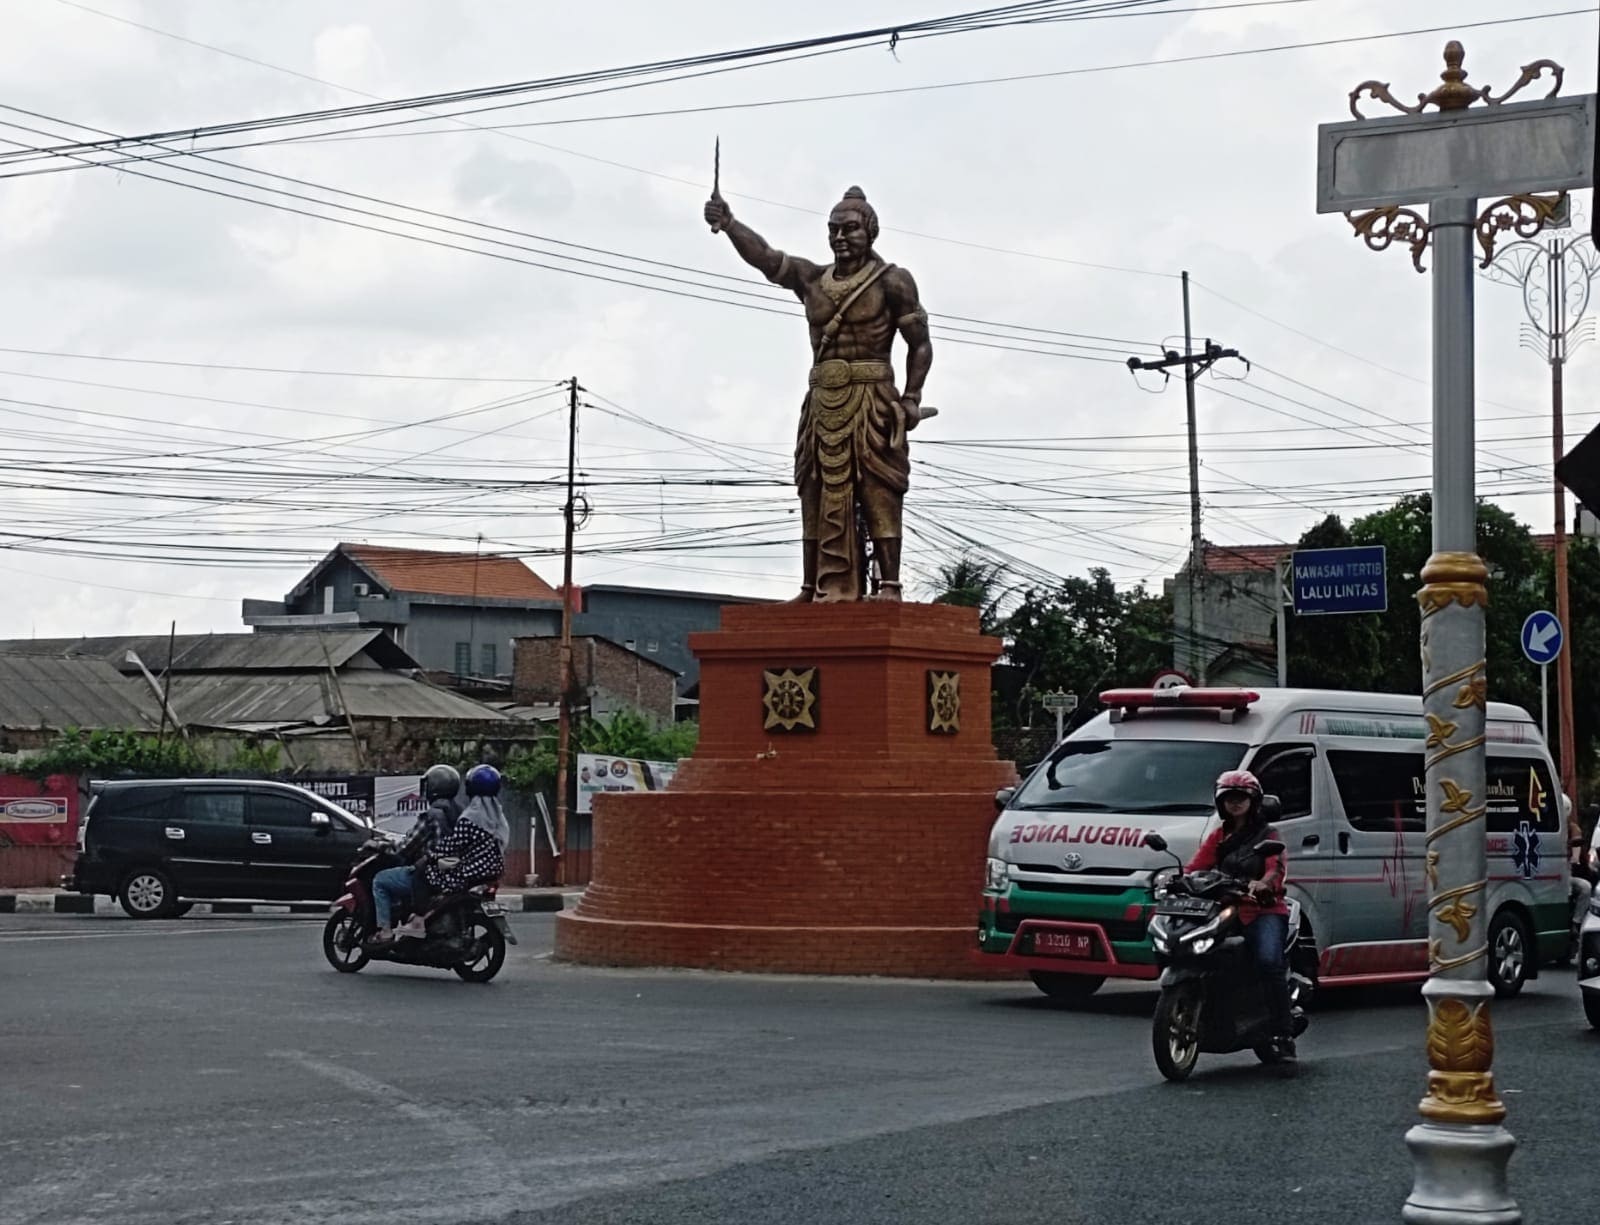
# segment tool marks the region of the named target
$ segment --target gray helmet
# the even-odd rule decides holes
[[[459,772],[449,765],[437,764],[428,769],[422,779],[422,791],[424,800],[428,802],[456,797],[461,790],[462,782]]]

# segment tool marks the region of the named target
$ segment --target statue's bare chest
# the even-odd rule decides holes
[[[808,284],[803,298],[807,319],[814,328],[824,326],[839,313],[841,306],[845,306],[843,324],[859,326],[888,318],[889,306],[880,275],[874,279],[872,275],[880,266],[871,265],[852,277],[836,279],[830,267]]]

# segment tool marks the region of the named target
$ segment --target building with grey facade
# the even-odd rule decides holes
[[[1191,585],[1189,563],[1164,584],[1173,604],[1174,667],[1197,683],[1258,687],[1276,685],[1276,564],[1293,553],[1293,544],[1222,545],[1205,544],[1202,569]],[[1193,613],[1195,606],[1199,610],[1198,630]],[[1191,587],[1196,596],[1191,606]]]
[[[687,643],[690,633],[720,629],[720,610],[724,605],[762,602],[750,597],[618,585],[592,584],[579,589],[579,612],[573,624],[575,633],[608,639],[659,663],[676,673],[679,697],[692,697],[698,693],[699,666]]]
[[[246,599],[243,608],[244,623],[258,630],[373,627],[382,629],[426,671],[464,677],[510,677],[515,638],[560,633],[561,595],[518,558],[484,554],[444,552],[342,543],[323,559],[281,600]]]

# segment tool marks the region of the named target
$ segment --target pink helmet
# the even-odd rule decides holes
[[[1220,811],[1224,796],[1230,793],[1241,793],[1249,796],[1252,812],[1256,811],[1262,803],[1264,792],[1260,782],[1254,774],[1246,770],[1233,770],[1222,773],[1216,781],[1214,797]]]

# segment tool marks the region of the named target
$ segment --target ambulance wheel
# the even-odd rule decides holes
[[[1533,954],[1532,943],[1526,924],[1513,910],[1502,909],[1495,914],[1490,926],[1488,937],[1488,976],[1496,995],[1501,998],[1510,998],[1520,993],[1529,976],[1530,959]]]
[[[1036,987],[1052,1000],[1070,1004],[1081,1004],[1094,995],[1104,985],[1105,977],[1054,972],[1032,971],[1030,977]]]

